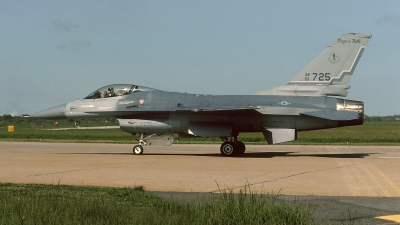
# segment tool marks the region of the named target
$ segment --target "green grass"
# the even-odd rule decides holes
[[[400,122],[368,122],[361,126],[346,127],[312,131],[308,131],[298,132],[298,140],[283,144],[325,144],[346,145],[347,143],[351,145],[400,145]],[[54,123],[48,123],[43,128],[36,125],[32,127],[30,124],[19,124],[15,125],[15,131],[11,133],[7,131],[7,126],[3,125],[0,129],[0,141],[23,141],[76,142],[89,142],[112,143],[137,143],[136,138],[127,133],[123,132],[119,129],[93,130],[45,130],[51,128],[55,128]],[[175,136],[175,143],[190,144],[203,143],[209,143],[218,144],[223,142],[218,138],[179,138]],[[261,133],[240,133],[239,139],[247,144],[267,144]],[[59,124],[62,127],[72,127],[70,123]],[[87,126],[92,126],[96,124],[90,124]],[[111,124],[114,126],[117,124]]]
[[[0,139],[10,140],[25,141],[49,141],[72,142],[109,142],[118,143],[129,142],[131,143],[136,141],[135,137],[128,133],[123,132],[119,129],[88,130],[49,130],[30,128],[21,128],[15,127],[15,131],[11,132],[0,130]]]
[[[283,201],[276,195],[252,193],[248,187],[237,194],[230,192],[225,192],[191,202],[181,203],[165,200],[144,191],[143,187],[127,188],[117,188],[51,185],[36,185],[0,184],[0,224],[315,224],[312,214],[314,209],[310,204],[299,201]]]
[[[365,144],[388,145],[400,145],[400,122],[368,122],[361,126],[354,126],[314,131],[298,132],[298,140],[293,143],[300,144],[308,144],[312,143],[317,144],[323,144],[327,143],[336,144],[346,144],[347,141],[350,144]]]

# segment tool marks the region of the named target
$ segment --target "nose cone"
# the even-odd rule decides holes
[[[63,104],[52,108],[41,111],[30,116],[30,117],[34,118],[45,119],[66,119],[65,113],[66,105],[67,104]]]

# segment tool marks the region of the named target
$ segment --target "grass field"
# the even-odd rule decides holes
[[[0,224],[137,224],[261,224],[316,224],[312,216],[314,208],[307,203],[296,201],[283,201],[276,195],[252,193],[248,188],[237,194],[230,192],[225,192],[206,198],[184,203],[165,200],[144,191],[143,187],[123,188],[90,187],[78,186],[50,185],[40,185],[0,184]]]
[[[298,140],[283,144],[311,144],[358,145],[400,145],[400,122],[368,122],[361,126],[346,127],[313,131],[298,132]],[[5,141],[21,141],[74,142],[125,143],[136,143],[136,138],[127,133],[123,132],[119,129],[91,130],[74,129],[72,130],[48,130],[56,128],[53,124],[46,124],[46,126],[41,127],[37,125],[31,126],[24,124],[18,124],[14,126],[14,132],[8,132],[7,125],[0,126],[0,140]],[[267,144],[261,133],[241,133],[238,138],[247,144]],[[175,140],[175,144],[180,143],[223,143],[219,138],[199,138],[179,139],[176,135]],[[74,127],[70,124],[65,123],[58,126],[58,128],[67,127]],[[115,126],[119,123],[112,123],[111,125]],[[86,126],[92,126],[97,124],[90,124]]]

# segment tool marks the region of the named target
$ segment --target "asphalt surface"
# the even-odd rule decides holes
[[[244,157],[224,158],[219,153],[219,145],[175,145],[168,147],[145,147],[144,154],[139,156],[131,154],[133,145],[121,144],[36,143],[26,142],[0,142],[0,182],[83,185],[123,187],[129,186],[142,185],[148,190],[162,197],[186,201],[218,193],[223,190],[238,191],[247,185],[251,191],[259,193],[278,193],[282,198],[292,200],[300,199],[316,206],[314,214],[318,220],[338,224],[350,222],[369,224],[400,224],[395,215],[400,215],[400,146],[288,146],[284,145],[272,146],[248,146]],[[378,216],[391,216],[389,220],[377,219]]]

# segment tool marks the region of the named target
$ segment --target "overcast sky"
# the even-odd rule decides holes
[[[320,1],[227,1],[211,0],[191,1],[187,0],[177,1],[126,1],[38,0],[32,1],[0,0],[0,115],[7,114],[17,115],[30,114],[84,97],[100,87],[115,83],[130,83],[168,91],[208,94],[251,94],[286,84],[344,32],[372,33],[373,37],[369,42],[350,82],[351,88],[347,99],[364,101],[366,115],[377,116],[400,114],[400,1]]]

